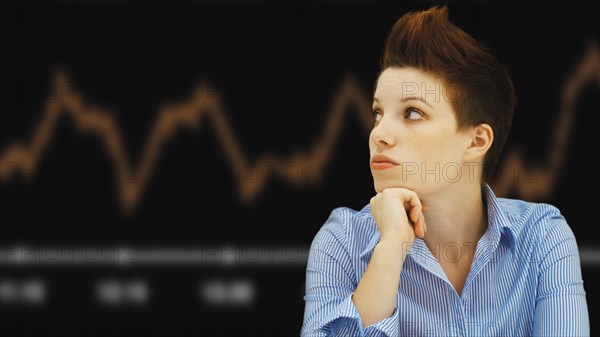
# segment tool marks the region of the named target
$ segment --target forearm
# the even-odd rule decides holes
[[[407,253],[400,241],[385,240],[381,240],[375,248],[371,259],[368,266],[357,287],[352,299],[361,317],[363,328],[391,316],[393,312],[398,288],[401,269]]]

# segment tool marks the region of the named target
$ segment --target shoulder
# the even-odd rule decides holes
[[[326,220],[319,229],[313,241],[313,245],[329,245],[333,243],[337,245],[342,245],[348,247],[358,247],[366,245],[377,230],[377,228],[372,217],[370,204],[366,204],[362,209],[358,210],[348,207],[338,207],[333,209]]]
[[[507,222],[507,224],[519,245],[527,245],[548,246],[557,240],[574,239],[573,232],[558,207],[549,203],[525,201],[520,199],[498,198],[498,203]]]
[[[555,206],[551,204],[538,202],[532,202],[519,199],[503,198],[497,198],[499,206],[505,214],[513,219],[521,222],[538,221],[551,218],[556,216],[560,216],[561,214],[560,210]]]

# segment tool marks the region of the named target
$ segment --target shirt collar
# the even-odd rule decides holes
[[[486,182],[482,187],[483,194],[485,197],[483,202],[486,202],[488,213],[488,222],[493,231],[499,231],[502,237],[505,238],[513,253],[515,248],[517,234],[512,222],[507,218],[507,213],[503,208],[501,204],[491,188]]]
[[[507,218],[498,200],[488,183],[483,183],[481,187],[483,197],[483,200],[487,207],[488,217],[488,229],[484,235],[483,239],[488,240],[490,239],[504,237],[513,253],[514,253],[516,236],[513,228]],[[377,229],[369,241],[365,249],[359,255],[361,258],[366,255],[372,252],[380,239],[380,235]],[[361,212],[367,213],[373,223],[370,204],[369,204],[363,208]],[[411,249],[407,254],[413,254],[415,250]],[[423,241],[419,238],[415,238],[415,241],[419,240]]]

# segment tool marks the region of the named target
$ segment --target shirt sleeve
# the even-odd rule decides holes
[[[397,336],[399,327],[398,302],[398,296],[392,316],[363,328],[361,318],[352,300],[353,295],[358,283],[355,275],[351,257],[349,253],[346,226],[351,219],[351,214],[339,208],[333,210],[330,216],[315,237],[311,245],[306,272],[306,286],[304,319],[300,335],[306,337],[342,336],[346,337],[381,336]]]
[[[552,216],[549,220],[549,229],[543,240],[540,258],[538,285],[533,327],[533,336],[589,336],[590,332],[588,310],[586,300],[586,294],[583,284],[579,254],[575,237],[562,214]]]

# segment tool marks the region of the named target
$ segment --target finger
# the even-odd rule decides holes
[[[417,215],[417,220],[412,222],[413,232],[414,230],[415,235],[419,237],[423,237],[424,236],[424,232],[422,222],[420,212],[418,216]]]
[[[420,204],[411,208],[411,218],[414,224],[418,224],[420,217],[421,212],[421,208]]]
[[[423,238],[425,236],[427,229],[425,221],[424,215],[422,212],[420,215],[420,227],[423,234]]]
[[[410,209],[410,218],[415,225],[419,220],[419,215],[422,211],[422,205],[420,200],[415,192],[403,189],[400,189],[399,191],[404,201],[405,207],[408,202]]]
[[[408,201],[413,208],[418,207],[418,212],[421,212],[421,205],[422,207],[420,200],[417,195],[416,192],[412,191],[405,190],[401,190],[401,193],[404,198],[405,201]]]
[[[422,230],[420,224],[420,217],[419,215],[419,220],[415,222],[414,223],[413,229],[415,233],[415,236],[422,238],[423,235]]]
[[[409,203],[411,202],[405,202],[404,205],[408,219],[414,224],[416,225],[419,219],[419,215],[418,214],[420,213],[418,207],[414,207]]]
[[[370,203],[372,209],[373,208],[376,200],[376,196],[374,196],[370,199]]]

